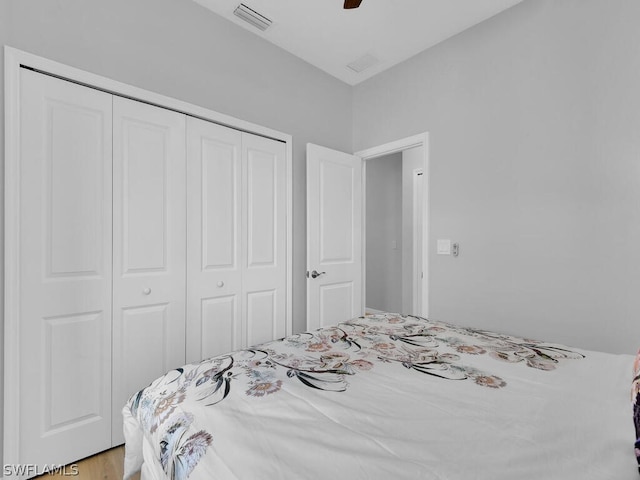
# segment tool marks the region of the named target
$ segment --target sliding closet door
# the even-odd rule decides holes
[[[241,344],[241,244],[241,132],[209,122],[194,118],[188,118],[187,139],[187,232],[187,361],[192,362],[239,348]]]
[[[168,370],[182,366],[185,361],[185,241],[186,236],[185,173],[185,115],[119,97],[114,97],[113,121],[114,149],[113,231],[114,235],[113,269],[113,412],[114,418],[113,445],[123,443],[121,409],[131,395]]]
[[[286,330],[286,151],[284,143],[258,136],[244,133],[242,137],[243,195],[242,223],[244,227],[242,239],[243,279],[242,297],[243,301],[242,344],[248,346],[283,337]]]
[[[111,440],[111,172],[111,95],[23,69],[20,84],[20,146],[19,211],[14,213],[19,219],[19,358],[20,426],[19,461],[22,465],[67,463],[108,448]]]

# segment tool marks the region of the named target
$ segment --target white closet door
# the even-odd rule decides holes
[[[54,464],[67,463],[108,448],[111,443],[111,171],[111,95],[23,69],[20,84],[20,121],[19,292],[19,359],[20,396],[19,417],[20,426],[19,459],[20,464]]]
[[[190,117],[187,121],[187,232],[187,361],[194,362],[239,348],[241,344],[241,250],[240,246],[241,230],[241,132],[209,122]]]
[[[113,313],[113,445],[123,443],[121,408],[131,395],[168,370],[181,366],[185,361],[185,264],[186,260],[185,149],[185,115],[119,97],[114,97],[113,133],[114,137],[114,194]]]
[[[242,296],[243,300],[242,344],[248,346],[283,337],[286,331],[286,151],[284,143],[251,134],[242,133],[243,193],[242,222],[244,229],[242,238],[243,280]]]

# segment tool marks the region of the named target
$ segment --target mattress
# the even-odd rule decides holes
[[[142,468],[142,479],[417,479],[450,480],[491,479],[634,480],[638,478],[630,397],[633,356],[600,353],[452,325],[411,316],[383,313],[357,318],[344,323],[208,359],[173,370],[134,395],[123,409],[126,442],[125,479]]]

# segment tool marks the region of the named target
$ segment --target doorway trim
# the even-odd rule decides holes
[[[428,257],[429,245],[430,189],[429,150],[429,132],[419,134],[355,152],[354,154],[362,159],[363,165],[363,196],[362,239],[362,311],[365,312],[366,304],[366,181],[366,161],[376,158],[400,152],[416,147],[423,146],[423,229],[422,233],[423,243],[422,259],[423,263],[422,268],[424,273],[423,284],[427,286],[422,290],[422,311],[417,313],[421,316],[428,317],[429,313],[429,261]]]
[[[424,284],[424,273],[422,261],[424,256],[424,251],[422,251],[424,245],[424,241],[422,228],[425,216],[419,217],[423,212],[424,206],[423,202],[424,171],[422,167],[411,171],[412,195],[412,204],[413,208],[412,215],[412,256],[413,264],[411,270],[412,304],[414,312],[422,312],[422,291],[421,289]],[[420,259],[420,264],[418,265],[415,259]],[[416,224],[420,227],[416,229]]]

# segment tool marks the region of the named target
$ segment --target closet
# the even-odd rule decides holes
[[[226,127],[181,113],[25,69],[20,69],[18,184],[15,204],[17,295],[8,302],[17,306],[17,385],[4,385],[19,388],[18,461],[24,464],[65,464],[123,443],[121,409],[129,396],[169,369],[213,355],[284,336],[287,328],[287,209],[288,180],[285,143]]]

